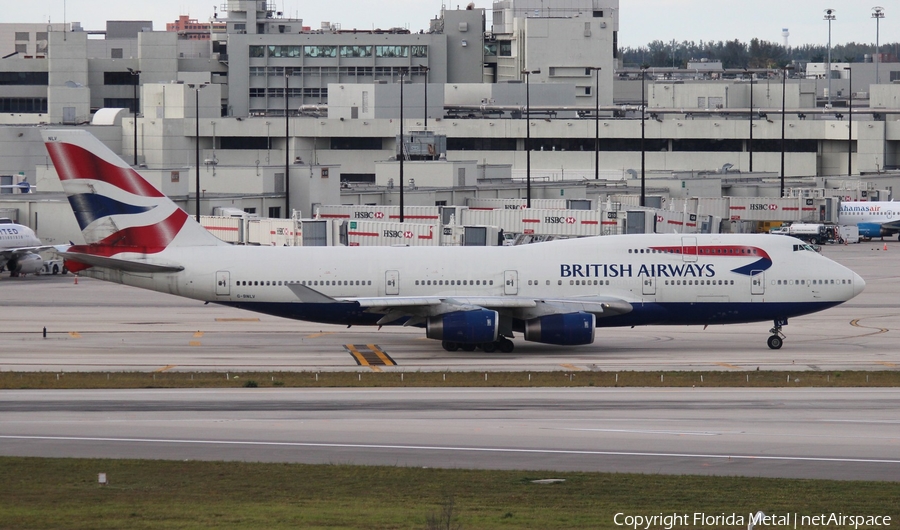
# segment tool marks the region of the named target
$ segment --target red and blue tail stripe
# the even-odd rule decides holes
[[[105,182],[133,195],[160,198],[165,196],[130,167],[123,167],[115,165],[76,145],[69,143],[46,143],[47,148],[59,175],[60,180],[89,179]]]

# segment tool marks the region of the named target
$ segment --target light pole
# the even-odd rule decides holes
[[[196,173],[195,184],[196,188],[195,205],[195,216],[197,223],[200,223],[200,165],[199,132],[199,91],[208,84],[204,83],[202,84],[188,84],[188,87],[195,90],[195,163]]]
[[[528,70],[527,69],[520,72],[525,76],[526,86],[526,143],[525,147],[526,151],[526,208],[531,208],[531,174],[530,153],[531,149],[530,132],[530,74],[540,74],[540,69]]]
[[[594,70],[596,73],[595,88],[594,86],[595,94],[595,164],[594,162],[595,170],[595,180],[599,180],[599,75],[602,67],[589,67],[589,70]]]
[[[137,149],[137,128],[138,104],[137,89],[139,81],[140,70],[135,70],[131,68],[126,68],[132,77],[133,93],[133,165],[138,166]]]
[[[400,196],[399,194],[400,208],[399,222],[404,223],[404,160],[405,156],[404,125],[404,89],[403,85],[404,81],[405,69],[400,69],[399,75],[400,77],[400,116],[399,120],[400,124],[400,143],[399,176]]]
[[[425,75],[424,90],[424,130],[427,131],[428,123],[428,99],[427,95],[428,85],[428,73],[430,69],[429,67],[423,65],[419,65],[420,71],[424,71]]]
[[[645,182],[645,97],[645,74],[648,67],[647,65],[642,65],[641,68],[641,183],[640,206],[645,206],[646,191]]]
[[[782,68],[782,99],[781,120],[782,124],[781,131],[781,172],[780,179],[780,197],[784,197],[785,177],[785,113],[786,91],[786,80],[788,75],[788,71],[792,70],[793,66],[786,66]]]
[[[853,101],[852,80],[852,69],[850,66],[843,68],[848,71],[849,79],[849,85],[848,92],[849,90],[848,105],[848,178],[852,173],[852,105]]]
[[[292,218],[291,204],[290,199],[290,158],[289,113],[289,81],[290,77],[288,68],[285,68],[285,92],[284,96],[285,100],[285,107],[284,111],[285,115],[285,179],[284,187],[285,191],[285,218],[288,219]]]
[[[749,81],[750,102],[749,123],[749,140],[748,144],[749,160],[749,171],[753,173],[753,149],[752,145],[753,141],[753,117],[754,113],[753,108],[753,80],[752,73],[748,72],[746,67],[744,71],[748,73]]]
[[[830,8],[825,10],[824,20],[828,21],[828,38],[827,61],[826,65],[827,87],[828,91],[827,98],[827,102],[829,109],[831,106],[831,24],[835,19],[835,10]]]
[[[872,8],[873,10],[872,16],[876,21],[876,46],[874,58],[875,58],[876,76],[876,85],[879,84],[879,73],[878,69],[879,65],[880,43],[879,41],[880,33],[880,20],[885,16],[883,7],[877,6]]]

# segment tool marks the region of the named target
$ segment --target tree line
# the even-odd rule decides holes
[[[685,68],[689,60],[707,59],[711,61],[721,61],[724,68],[779,68],[794,61],[807,62],[826,62],[827,46],[809,44],[787,48],[780,44],[753,38],[748,44],[736,39],[729,41],[702,41],[664,42],[656,39],[645,46],[620,48],[619,53],[625,67],[637,67],[643,65],[651,67],[668,67]],[[874,53],[874,44],[850,42],[831,46],[831,62],[863,62],[866,56]],[[900,43],[880,44],[880,52],[900,56]]]

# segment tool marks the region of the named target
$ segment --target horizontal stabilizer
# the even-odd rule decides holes
[[[60,254],[65,260],[69,260],[86,265],[127,272],[142,273],[169,273],[182,271],[185,267],[178,265],[165,265],[139,261],[125,260],[95,255],[79,253],[64,252]]]

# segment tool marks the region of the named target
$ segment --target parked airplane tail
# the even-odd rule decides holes
[[[208,232],[183,210],[152,185],[119,157],[87,131],[77,130],[47,130],[42,133],[48,150],[86,242],[86,246],[75,246],[69,249],[70,258],[76,254],[84,255],[85,259],[78,258],[80,262],[123,269],[122,263],[135,260],[145,261],[169,247],[200,246],[213,246],[226,244]]]

